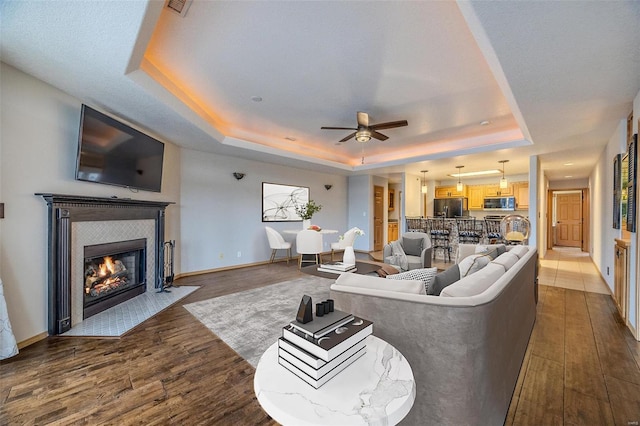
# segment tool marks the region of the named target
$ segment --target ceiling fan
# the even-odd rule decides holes
[[[377,131],[379,130],[407,126],[408,122],[404,120],[369,125],[369,117],[367,113],[363,112],[357,112],[357,122],[358,126],[357,128],[335,127],[320,127],[323,129],[356,130],[338,142],[345,142],[354,137],[355,137],[356,141],[364,143],[369,141],[372,137],[383,142],[389,138]]]

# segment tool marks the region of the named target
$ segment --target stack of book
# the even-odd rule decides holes
[[[340,274],[348,272],[355,272],[357,269],[355,264],[346,264],[342,262],[333,262],[329,263],[323,263],[316,269],[321,272],[327,272],[331,273]]]
[[[317,389],[367,352],[365,338],[373,332],[373,323],[341,311],[336,310],[305,324],[294,321],[283,328],[282,336],[278,341],[278,363],[295,374],[313,387]]]

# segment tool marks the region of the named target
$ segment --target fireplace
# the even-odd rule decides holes
[[[145,238],[133,240],[84,246],[83,305],[83,318],[85,319],[102,311],[143,293],[146,291],[146,248],[147,242]]]
[[[106,198],[40,193],[47,203],[48,208],[49,296],[48,316],[49,334],[56,335],[65,333],[88,317],[147,291],[161,290],[164,282],[164,232],[165,208],[172,202],[135,200],[124,198]],[[110,257],[109,262],[118,265],[105,274],[117,279],[109,282],[99,274],[100,266],[107,263],[106,257]]]

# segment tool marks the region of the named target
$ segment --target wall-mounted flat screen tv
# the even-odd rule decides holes
[[[161,191],[164,145],[163,143],[83,104],[82,104],[76,172],[77,180],[127,187],[135,189],[157,192]]]

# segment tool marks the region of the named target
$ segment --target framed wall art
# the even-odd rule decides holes
[[[627,190],[627,202],[626,229],[630,232],[636,232],[636,209],[637,181],[636,177],[637,169],[637,153],[638,135],[634,134],[631,142],[628,147],[628,165]]]
[[[304,204],[309,201],[309,187],[304,187],[278,184],[262,182],[262,222],[277,222],[300,221],[302,220],[295,210],[295,206]]]
[[[622,200],[621,193],[623,189],[621,181],[622,171],[621,173],[622,154],[618,154],[614,157],[613,170],[613,229],[620,229],[621,223],[621,207]]]

